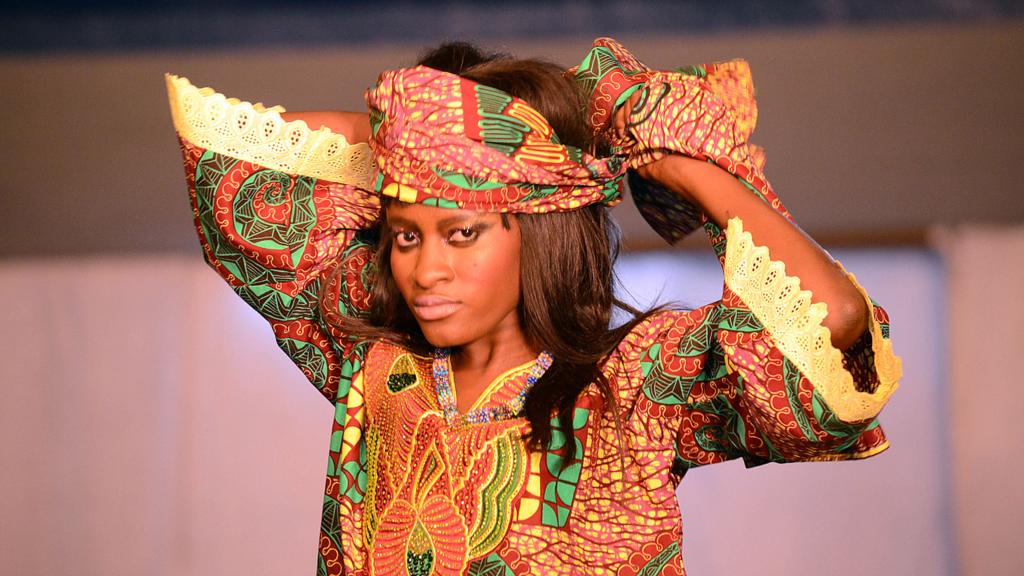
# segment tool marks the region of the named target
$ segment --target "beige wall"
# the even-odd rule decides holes
[[[619,38],[640,57],[656,68],[743,56],[752,62],[761,108],[761,122],[754,141],[768,148],[768,175],[802,224],[824,242],[878,241],[919,237],[919,229],[933,222],[1024,221],[1024,191],[1017,175],[1017,156],[1024,148],[1024,123],[1019,92],[1024,74],[1024,22],[991,25],[922,25],[865,29],[819,29],[751,32],[733,35]],[[162,73],[169,70],[237,98],[298,108],[362,108],[361,94],[381,69],[411,63],[419,47],[398,44],[300,49],[139,52],[127,54],[12,56],[0,57],[0,110],[4,110],[0,146],[4,177],[0,181],[0,213],[4,218],[0,255],[196,250],[178,155],[164,95]],[[499,46],[521,55],[544,55],[567,64],[578,60],[589,42],[575,39],[530,45],[520,42]],[[656,241],[631,208],[617,210],[633,248],[645,248]]]

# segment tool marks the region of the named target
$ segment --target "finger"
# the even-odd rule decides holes
[[[629,96],[627,103],[628,108],[631,112],[634,107],[635,107],[637,103],[640,99],[641,94],[639,90]]]
[[[626,115],[625,107],[620,107],[616,112],[613,119],[613,129],[617,136],[621,137],[625,135],[626,119],[627,113]]]
[[[616,111],[614,118],[615,129],[619,136],[625,136],[629,125],[629,117],[640,98],[639,90],[630,95],[627,100]]]

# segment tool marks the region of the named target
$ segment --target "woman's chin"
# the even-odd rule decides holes
[[[438,348],[452,348],[460,346],[466,343],[467,339],[442,328],[438,326],[423,326],[427,323],[420,323],[420,328],[423,335],[427,342],[432,346]]]

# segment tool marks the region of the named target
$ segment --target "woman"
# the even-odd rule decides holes
[[[885,316],[831,258],[792,224],[761,173],[762,155],[746,142],[756,117],[748,70],[740,61],[665,73],[647,69],[613,41],[602,39],[569,75],[546,63],[485,56],[467,45],[444,45],[413,68],[385,72],[367,97],[371,115],[309,113],[284,116],[337,129],[310,133],[301,122],[284,124],[278,112],[235,102],[172,77],[168,81],[200,237],[208,260],[243,298],[269,319],[280,345],[336,407],[320,545],[320,574],[682,574],[680,518],[674,488],[689,468],[741,456],[749,463],[866,458],[888,446],[874,419],[897,384],[900,363],[891,353]],[[670,240],[703,222],[725,269],[723,300],[694,310],[637,312],[622,326],[610,328],[616,239],[605,207],[617,201],[627,165],[635,170],[632,189],[644,216]],[[378,170],[371,186],[366,147],[353,143],[368,138]]]

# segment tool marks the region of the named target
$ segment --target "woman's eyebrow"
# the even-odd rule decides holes
[[[410,228],[418,228],[418,224],[414,221],[400,216],[395,216],[389,213],[386,218],[388,226],[400,226]]]
[[[486,214],[477,214],[472,213],[468,214],[456,214],[436,221],[433,225],[438,229],[445,229],[457,225],[483,218]],[[399,226],[414,229],[419,229],[423,224],[415,220],[396,215],[389,213],[387,216],[387,222],[390,227]]]
[[[439,220],[437,223],[437,228],[446,228],[451,226],[457,224],[481,218],[484,215],[478,214],[461,214]]]

